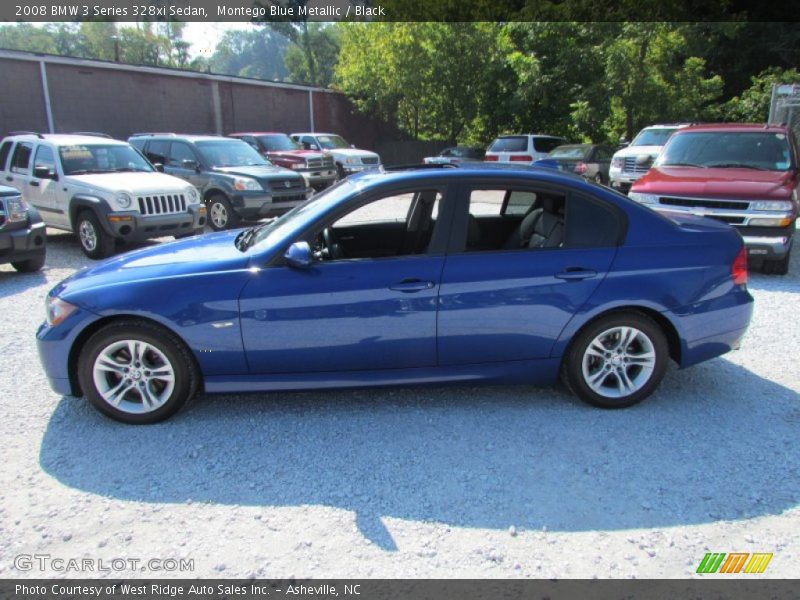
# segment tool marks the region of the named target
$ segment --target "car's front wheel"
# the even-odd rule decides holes
[[[85,396],[99,411],[116,420],[130,424],[149,424],[165,419],[177,412],[196,391],[198,384],[197,370],[188,349],[174,334],[146,321],[121,321],[104,326],[90,338],[81,351],[78,362],[79,383]]]
[[[24,261],[14,262],[11,263],[14,269],[22,273],[29,273],[39,271],[44,266],[46,257],[45,251],[43,251],[34,257]]]
[[[619,312],[602,317],[579,332],[571,345],[564,362],[562,374],[566,384],[576,395],[589,404],[603,408],[621,408],[633,405],[643,400],[655,390],[665,374],[669,353],[666,337],[658,324],[643,314],[632,312]]]
[[[75,231],[78,236],[81,247],[85,255],[92,259],[100,259],[105,258],[113,254],[116,243],[115,239],[104,230],[100,224],[97,216],[90,210],[84,210],[78,216],[75,223]]]
[[[207,209],[209,220],[209,225],[216,231],[220,231],[231,228],[235,228],[241,220],[239,216],[234,210],[228,199],[224,196],[218,194],[213,196],[208,200]]]

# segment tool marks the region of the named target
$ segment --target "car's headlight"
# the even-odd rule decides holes
[[[28,204],[20,197],[16,198],[5,198],[6,214],[7,212],[6,218],[7,222],[12,223],[25,222],[28,218]]]
[[[629,192],[628,195],[629,198],[641,204],[650,205],[658,203],[658,196],[653,194],[648,194],[633,192]]]
[[[199,195],[195,187],[191,187],[186,190],[185,194],[188,200],[189,204],[196,204],[199,200]]]
[[[58,325],[78,308],[56,296],[47,296],[46,301],[46,318],[48,325],[53,326]]]
[[[122,208],[127,208],[131,206],[132,202],[132,198],[130,194],[123,192],[121,192],[116,195],[116,201],[118,205]]]
[[[348,164],[354,165],[355,164],[360,164],[361,162],[360,158],[356,157],[349,157],[345,159],[345,163]]]
[[[791,203],[787,200],[777,200],[775,201],[755,201],[750,203],[750,209],[758,211],[787,211],[791,210]]]
[[[613,157],[610,165],[612,168],[621,169],[623,166],[623,162],[624,162],[622,157]]]
[[[263,190],[263,188],[257,180],[250,178],[240,177],[234,178],[234,188],[239,191],[256,191]]]

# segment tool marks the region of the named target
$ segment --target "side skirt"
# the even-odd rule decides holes
[[[225,393],[302,390],[361,388],[424,385],[439,385],[465,383],[552,385],[557,379],[561,358],[518,361],[439,367],[359,371],[216,376],[205,377],[205,392],[210,393]]]

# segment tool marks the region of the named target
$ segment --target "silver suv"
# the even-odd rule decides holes
[[[201,232],[206,222],[205,208],[195,187],[178,178],[157,172],[141,153],[125,142],[97,135],[44,134],[25,133],[7,136],[0,145],[0,174],[3,183],[19,190],[25,200],[38,210],[47,226],[77,233],[83,252],[94,260],[113,254],[117,242],[129,242],[165,236],[181,237]]]

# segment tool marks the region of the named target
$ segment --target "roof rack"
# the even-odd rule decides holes
[[[44,136],[41,133],[33,131],[22,130],[18,131],[12,131],[7,134],[10,136],[32,135],[44,140]]]
[[[110,139],[114,138],[110,135],[105,133],[99,132],[95,132],[80,131],[76,132],[72,132],[67,135],[76,135],[94,137],[98,137]]]
[[[173,132],[135,132],[128,137],[147,136],[173,136],[177,135]]]

